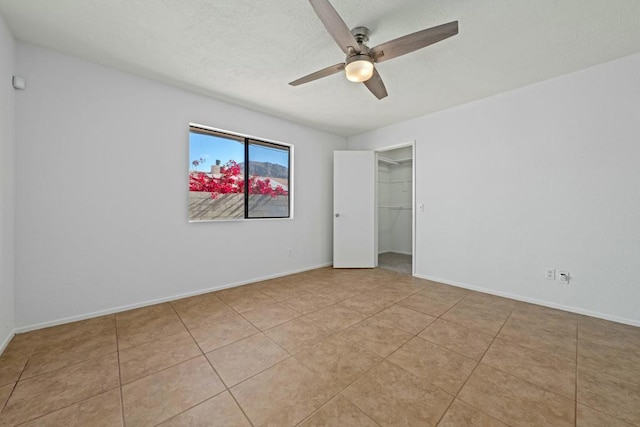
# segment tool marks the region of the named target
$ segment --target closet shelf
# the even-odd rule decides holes
[[[403,163],[411,162],[414,160],[411,158],[395,159],[387,158],[382,156],[378,156],[378,160],[384,163],[386,163],[392,165],[399,165]]]
[[[378,206],[378,208],[393,210],[410,210],[413,208],[410,206],[396,206],[394,205],[390,206],[384,205],[380,205],[382,206]]]
[[[393,165],[397,165],[400,163],[392,159],[380,156],[378,156],[378,161],[389,164]]]

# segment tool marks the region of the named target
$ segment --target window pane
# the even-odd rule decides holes
[[[244,218],[244,172],[242,168],[244,164],[244,139],[232,136],[191,127],[189,138],[189,221],[218,220]]]
[[[249,162],[249,185],[248,218],[289,218],[289,171],[290,151],[288,147],[259,141],[249,140],[248,158]]]

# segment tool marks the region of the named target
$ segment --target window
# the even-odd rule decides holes
[[[265,141],[191,124],[189,136],[189,221],[200,221],[263,218],[291,218],[290,177],[292,145]]]

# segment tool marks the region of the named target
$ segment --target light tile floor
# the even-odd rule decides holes
[[[640,426],[640,328],[623,325],[452,287],[385,270],[335,270],[326,268],[125,312],[17,335],[0,357],[0,426],[191,426],[295,426],[470,426]]]

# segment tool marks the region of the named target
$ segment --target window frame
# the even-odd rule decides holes
[[[189,134],[193,131],[220,137],[233,139],[243,143],[245,168],[244,177],[244,218],[236,218],[206,219],[201,220],[188,218],[188,223],[215,222],[236,222],[262,220],[290,220],[294,219],[294,157],[294,145],[286,142],[278,141],[256,136],[228,130],[213,127],[196,123],[190,122],[188,130]],[[249,179],[249,147],[252,141],[257,145],[259,144],[280,146],[288,150],[288,211],[289,215],[286,217],[249,217],[249,195],[248,191]]]

